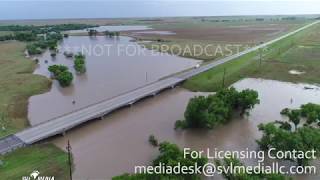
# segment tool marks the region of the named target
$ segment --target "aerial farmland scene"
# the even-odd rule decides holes
[[[202,0],[120,0],[80,1],[27,0],[23,1],[0,1],[0,180],[212,180],[320,180],[320,3],[316,0],[271,1],[263,0]]]

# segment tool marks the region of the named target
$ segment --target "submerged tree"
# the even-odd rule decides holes
[[[64,71],[60,73],[57,77],[57,79],[62,87],[66,87],[70,85],[72,83],[73,79],[73,74],[71,72],[67,71]]]
[[[81,74],[86,72],[85,56],[83,54],[79,53],[76,56],[75,54],[74,66],[75,70],[79,73]]]
[[[58,80],[59,84],[63,87],[67,87],[68,86],[72,83],[73,79],[73,75],[72,73],[68,71],[68,67],[67,67],[63,65],[52,65],[48,67],[48,69],[53,75],[56,80]]]
[[[207,128],[211,129],[218,125],[225,123],[231,119],[232,114],[238,110],[240,110],[240,114],[243,115],[247,110],[252,109],[255,105],[259,103],[258,94],[256,91],[250,90],[244,90],[239,92],[234,88],[230,88],[226,89],[223,89],[217,92],[216,94],[207,96],[208,97],[201,96],[195,97],[190,100],[187,106],[186,110],[184,114],[185,120],[180,120],[175,123],[175,128]]]
[[[88,35],[91,36],[96,36],[98,32],[96,32],[98,31],[94,29],[90,29],[88,32]]]
[[[255,105],[260,103],[259,99],[258,98],[258,93],[256,91],[247,89],[242,91],[238,94],[238,97],[237,104],[240,109],[241,113],[240,113],[242,117],[246,112],[247,110],[252,109]]]
[[[262,131],[263,135],[261,139],[257,141],[259,145],[262,150],[269,150],[270,148],[274,148],[278,151],[292,151],[294,150],[304,152],[314,150],[317,152],[316,155],[319,156],[320,146],[320,129],[315,127],[316,122],[313,117],[318,116],[319,105],[308,103],[310,104],[303,105],[298,109],[294,109],[292,110],[287,108],[282,111],[282,114],[288,116],[288,121],[276,121],[272,123],[265,124],[261,124],[258,126],[260,131]],[[299,166],[307,165],[311,159],[303,158],[298,159],[290,158],[287,160],[295,161]],[[296,128],[292,129],[292,124]],[[312,117],[312,121],[308,118]],[[302,125],[303,122],[308,122],[306,123]]]
[[[160,166],[158,165],[163,164],[166,166],[172,167],[172,168],[177,166],[180,164],[181,167],[186,166],[186,167],[193,166],[196,164],[201,168],[203,166],[207,163],[207,158],[192,158],[189,156],[184,157],[183,151],[175,144],[173,144],[166,142],[164,142],[159,145],[159,151],[160,153],[158,157],[154,160],[153,161],[152,165],[155,166]],[[182,180],[186,179],[191,180],[199,180],[201,179],[200,174],[192,173],[191,170],[186,170],[185,172],[189,171],[187,172],[189,173],[184,173],[176,174],[172,172],[171,174],[155,174],[157,173],[146,174],[140,173],[142,174],[135,174],[131,175],[126,173],[120,176],[113,177],[112,179],[115,180],[168,180]]]

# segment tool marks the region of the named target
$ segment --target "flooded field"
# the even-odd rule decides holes
[[[150,34],[165,35],[175,35],[176,33],[169,31],[140,31],[132,33],[135,34]]]
[[[153,134],[161,141],[169,141],[177,144],[181,147],[189,147],[196,150],[202,150],[208,148],[212,149],[217,148],[221,150],[244,150],[248,147],[250,151],[258,149],[255,141],[260,135],[257,128],[257,124],[278,120],[282,118],[279,112],[285,107],[294,108],[309,102],[320,103],[320,92],[319,88],[311,89],[305,89],[305,86],[314,87],[309,85],[286,83],[268,80],[250,79],[246,79],[239,82],[234,85],[239,90],[248,88],[258,90],[261,103],[253,109],[249,117],[242,119],[237,117],[229,123],[210,131],[202,130],[194,131],[196,130],[174,131],[174,125],[175,121],[183,118],[184,111],[189,99],[197,95],[206,94],[200,93],[195,93],[179,88],[167,91],[155,97],[147,99],[128,108],[121,109],[102,120],[98,120],[75,129],[69,132],[63,137],[56,137],[51,141],[64,150],[68,139],[70,140],[73,154],[75,167],[74,176],[75,179],[109,179],[113,176],[121,174],[125,172],[134,172],[134,165],[145,165],[150,164],[152,159],[156,158],[158,150],[149,145],[148,140],[148,135]],[[318,177],[310,176],[301,176],[300,179],[318,179]],[[217,177],[213,179],[221,179]]]
[[[137,33],[134,31],[128,32],[133,36],[139,38],[152,38],[154,39],[159,38],[167,40],[179,40],[198,41],[196,42],[202,41],[206,42],[211,41],[211,43],[228,43],[249,44],[253,44],[267,41],[279,36],[284,33],[292,30],[302,25],[301,22],[279,22],[269,21],[256,23],[248,22],[231,22],[212,22],[211,23],[209,19],[208,22],[197,22],[195,21],[191,22],[189,21],[172,24],[168,23],[156,24],[152,26],[152,31],[167,32],[174,32],[174,34],[170,33]]]
[[[99,31],[97,32],[112,31],[131,31],[142,30],[146,30],[153,29],[147,26],[139,25],[130,26],[126,25],[120,25],[118,26],[97,26],[99,27],[89,28],[92,29]],[[72,33],[80,33],[87,32],[87,30],[85,29],[81,30],[75,30],[67,31],[65,32]]]
[[[37,124],[58,116],[78,109],[116,96],[129,91],[158,80],[164,77],[184,70],[195,66],[199,61],[159,53],[142,48],[136,42],[130,42],[131,38],[126,37],[114,38],[109,38],[101,36],[96,37],[78,36],[74,37],[73,36],[64,39],[59,48],[60,50],[56,57],[51,57],[49,51],[38,57],[39,61],[39,66],[34,72],[49,77],[50,75],[49,71],[47,70],[48,66],[55,64],[62,64],[67,65],[74,74],[73,84],[69,87],[65,88],[61,88],[56,80],[54,81],[52,88],[48,93],[31,97],[29,101],[29,111],[28,115],[31,125]],[[82,75],[76,75],[73,66],[73,58],[67,58],[63,55],[63,51],[70,50],[76,53],[83,50],[85,49],[87,72]],[[75,104],[71,103],[75,100]]]

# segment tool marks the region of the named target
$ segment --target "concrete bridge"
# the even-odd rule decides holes
[[[275,39],[268,42],[246,50],[239,53],[210,63],[197,68],[192,69],[174,76],[169,77],[144,86],[142,87],[123,94],[108,100],[103,101],[86,107],[62,116],[52,119],[40,124],[33,126],[15,134],[0,139],[0,154],[3,154],[24,146],[32,144],[58,134],[62,134],[68,130],[73,128],[88,121],[103,117],[104,116],[119,108],[130,105],[146,97],[154,95],[167,88],[172,88],[183,81],[226,62],[231,61],[241,56],[267,46],[273,43],[299,32],[319,22],[318,20],[301,28]]]

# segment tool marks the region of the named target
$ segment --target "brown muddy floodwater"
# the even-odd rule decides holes
[[[202,93],[195,93],[179,88],[166,91],[156,96],[137,103],[131,107],[122,109],[113,113],[102,120],[98,120],[81,127],[76,128],[67,133],[64,137],[59,136],[50,141],[65,150],[65,148],[68,138],[71,143],[75,166],[74,179],[89,179],[95,180],[109,179],[113,176],[121,174],[125,172],[133,172],[136,165],[148,165],[157,156],[158,150],[149,145],[148,140],[149,135],[153,134],[161,141],[169,141],[177,144],[181,147],[187,147],[197,150],[205,150],[206,148],[224,150],[245,150],[247,147],[250,150],[257,150],[257,145],[255,141],[260,135],[257,128],[258,124],[281,119],[280,111],[285,107],[294,108],[309,102],[320,103],[320,89],[308,90],[304,89],[305,85],[286,83],[276,81],[253,79],[246,79],[239,82],[234,85],[237,89],[243,89],[250,88],[258,91],[261,103],[254,108],[249,117],[244,119],[236,118],[229,123],[213,130],[196,130],[174,131],[174,122],[179,119],[183,119],[183,114],[189,99],[197,95],[206,94]],[[318,179],[319,177],[311,176],[305,177],[301,175],[300,179]],[[216,177],[213,179],[221,179],[221,177]],[[293,100],[291,104],[291,97]]]
[[[195,66],[199,61],[193,60],[156,52],[141,47],[136,42],[130,42],[131,38],[126,37],[114,38],[109,38],[102,36],[93,37],[83,36],[72,36],[65,38],[59,47],[59,52],[55,58],[51,58],[49,50],[39,57],[33,57],[39,59],[39,66],[34,72],[49,77],[50,75],[49,71],[47,70],[48,66],[55,64],[62,64],[67,65],[74,74],[73,84],[69,87],[65,88],[61,88],[56,80],[53,83],[52,89],[47,93],[31,97],[29,101],[29,110],[28,117],[31,125],[35,125],[53,118],[101,101],[107,99],[114,97],[121,94],[158,80],[164,77],[184,70]],[[76,75],[73,66],[73,58],[66,58],[63,54],[65,51],[77,53],[82,51],[86,56],[86,62],[87,72],[82,75]],[[71,103],[75,100],[75,104]]]

